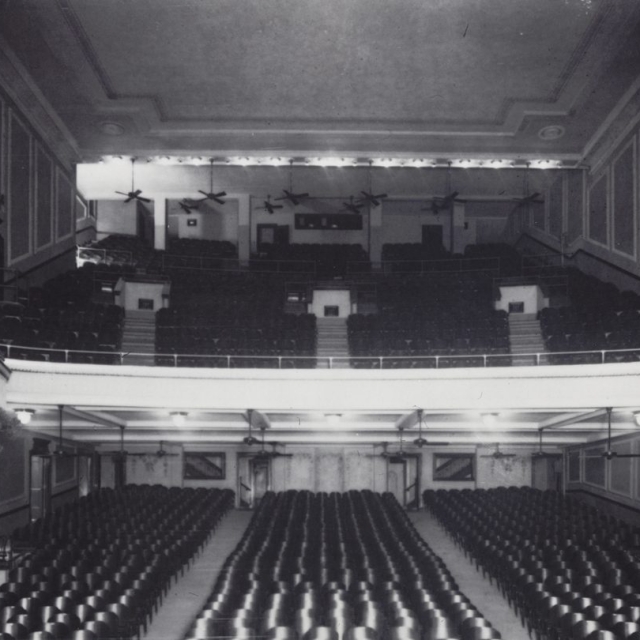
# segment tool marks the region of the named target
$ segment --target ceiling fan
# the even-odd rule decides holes
[[[543,458],[556,458],[562,455],[558,453],[545,452],[543,449],[543,429],[539,429],[539,449],[531,454],[531,457],[540,459]]]
[[[371,171],[372,167],[372,163],[370,160],[369,164],[368,185],[368,191],[360,191],[363,197],[360,203],[375,206],[379,206],[382,200],[388,197],[387,193],[375,194],[373,193],[372,182],[372,176]]]
[[[404,462],[407,458],[407,453],[404,449],[404,442],[403,438],[404,426],[398,426],[399,451],[389,451],[388,449],[389,443],[385,441],[375,444],[374,447],[382,446],[383,449],[379,456],[387,459],[391,462]]]
[[[290,161],[289,180],[289,189],[283,189],[284,196],[278,197],[273,200],[280,201],[287,200],[291,202],[295,207],[303,200],[309,197],[309,193],[298,193],[294,192],[293,187],[293,160]]]
[[[585,455],[584,458],[604,458],[607,460],[611,460],[615,458],[640,458],[640,453],[619,453],[612,449],[611,444],[612,425],[611,418],[613,409],[607,406],[606,410],[607,418],[607,439],[606,450],[600,454],[590,455]]]
[[[68,458],[92,456],[94,454],[90,451],[83,451],[73,452],[65,450],[63,444],[63,421],[64,405],[58,405],[58,442],[53,452],[46,454],[40,454],[40,457]]]
[[[361,210],[365,205],[354,201],[354,197],[350,196],[349,202],[343,202],[344,211],[345,210],[351,213],[360,214]]]
[[[500,450],[500,446],[499,443],[496,443],[496,448],[494,452],[490,454],[481,455],[480,457],[487,458],[500,459],[513,458],[517,457],[517,454],[511,453],[506,453]]]
[[[136,158],[132,156],[131,161],[131,168],[132,180],[131,191],[126,193],[124,192],[116,191],[117,194],[126,196],[125,203],[128,203],[134,199],[142,202],[149,203],[152,201],[147,198],[141,197],[142,190],[138,189],[137,191],[135,188],[135,177],[134,170]]]
[[[437,197],[432,198],[430,205],[422,209],[423,211],[427,210],[430,211],[436,215],[441,211],[445,210],[449,210],[454,202],[464,203],[467,201],[458,198],[459,192],[453,191],[442,197]]]
[[[193,210],[197,210],[199,206],[197,202],[192,201],[184,199],[186,200],[180,201],[178,203],[180,207],[185,213],[190,214]]]
[[[540,195],[539,191],[521,198],[513,198],[513,201],[517,202],[519,207],[530,203],[540,203],[540,204],[544,203],[544,199],[540,198],[541,194]]]
[[[537,192],[530,194],[529,191],[529,168],[528,163],[524,170],[523,179],[523,189],[524,197],[517,198],[513,198],[513,201],[517,203],[516,207],[524,206],[533,203],[537,203],[539,204],[544,203],[544,199],[541,197],[541,193]]]
[[[221,205],[225,205],[225,200],[221,199],[227,195],[225,191],[215,193],[213,189],[213,178],[214,162],[214,158],[210,158],[210,188],[208,193],[202,190],[197,191],[205,196],[205,197],[195,202],[202,202],[206,200],[212,200]]]
[[[144,457],[155,456],[159,458],[170,456],[178,456],[181,454],[175,453],[170,453],[164,449],[164,441],[159,441],[159,449],[155,452],[125,452],[126,455],[131,456]]]
[[[447,442],[437,442],[429,441],[422,437],[423,419],[423,410],[418,408],[417,412],[419,433],[417,439],[413,440],[413,444],[421,448],[426,445],[448,446],[451,443]]]
[[[282,445],[278,442],[273,442],[265,443],[263,439],[261,443],[261,448],[255,455],[255,457],[260,458],[265,458],[288,457],[293,457],[293,454],[289,453],[284,453],[277,450],[277,447]],[[272,447],[271,451],[265,450],[265,444],[267,444]],[[262,430],[263,436],[264,439],[264,430]]]
[[[271,197],[272,196],[268,195],[266,200],[263,201],[263,206],[256,209],[261,210],[266,210],[269,214],[273,214],[277,209],[282,209],[284,205],[276,205],[271,202]]]

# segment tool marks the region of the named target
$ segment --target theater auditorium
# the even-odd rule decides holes
[[[0,0],[0,640],[583,640],[639,639],[640,632],[640,4],[635,0],[109,0]]]

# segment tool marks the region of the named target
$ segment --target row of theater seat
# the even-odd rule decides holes
[[[491,277],[485,274],[453,273],[407,279],[392,276],[380,279],[378,286],[378,313],[369,315],[354,314],[347,320],[350,354],[354,357],[378,355],[382,356],[414,358],[418,367],[435,365],[435,360],[425,360],[425,356],[463,356],[468,358],[484,354],[509,354],[509,331],[507,313],[493,310],[493,289]],[[463,360],[459,360],[460,366],[474,366]]]
[[[630,291],[619,291],[613,284],[604,282],[573,269],[567,269],[562,271],[568,279],[569,306],[543,309],[539,315],[540,323],[547,350],[553,353],[549,357],[550,362],[556,364],[578,364],[586,362],[602,362],[600,354],[573,354],[564,352],[610,350],[626,350],[626,352],[607,354],[607,361],[640,361],[640,296]]]
[[[267,260],[292,261],[301,261],[298,269],[294,266],[294,270],[309,270],[305,263],[311,262],[315,264],[317,278],[325,278],[344,277],[347,273],[348,263],[355,262],[368,264],[369,256],[360,244],[319,244],[315,243],[301,244],[294,244],[284,245],[266,245],[259,256]],[[255,258],[256,268],[260,267],[259,260]],[[364,270],[361,263],[359,270]]]
[[[95,352],[90,361],[99,361],[110,362],[113,357],[112,353],[120,349],[122,332],[124,321],[124,310],[117,306],[75,302],[62,307],[57,305],[52,307],[40,306],[34,300],[25,305],[20,303],[0,303],[0,342],[4,345],[19,345],[11,349],[10,354],[12,358],[18,358],[54,361],[64,361],[68,357],[62,350],[83,350]],[[76,361],[80,354],[73,354],[69,361]],[[6,357],[9,353],[8,349],[0,347]],[[30,348],[21,350],[20,346]]]
[[[221,274],[203,274],[195,278],[177,277],[173,283],[172,308],[159,310],[156,316],[156,353],[163,354],[156,363],[183,366],[210,366],[277,367],[280,363],[265,357],[289,357],[285,366],[308,368],[313,366],[316,344],[316,331],[315,316],[307,314],[293,315],[284,313],[285,294],[283,276],[252,274]],[[176,360],[168,361],[165,354],[183,354]],[[301,356],[304,360],[290,360],[291,356]],[[230,361],[226,356],[243,356]]]
[[[369,491],[353,491],[343,494],[313,494],[307,491],[289,491],[281,494],[266,494],[245,535],[228,559],[204,608],[193,622],[184,640],[208,640],[222,637],[315,640],[430,640],[500,638],[499,634],[460,590],[442,561],[421,538],[392,494],[375,494]]]
[[[432,511],[456,543],[501,590],[528,630],[538,638],[582,640],[640,640],[640,562],[635,555],[640,542],[640,530],[560,493],[526,488],[498,488],[487,490],[427,490],[423,496],[426,507]]]
[[[226,490],[188,489],[141,485],[125,487],[121,492],[104,489],[63,507],[50,516],[32,522],[14,532],[12,540],[31,551],[18,567],[10,570],[8,581],[0,584],[0,637],[4,640],[95,640],[138,638],[153,616],[172,582],[194,558],[216,528],[218,522],[233,504],[233,492]]]

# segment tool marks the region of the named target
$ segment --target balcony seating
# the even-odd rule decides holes
[[[102,305],[89,302],[91,296],[84,290],[85,278],[71,276],[63,278],[55,278],[26,304],[0,303],[0,343],[7,345],[20,345],[34,349],[11,349],[11,358],[65,361],[65,353],[53,351],[67,349],[93,351],[93,354],[73,354],[67,361],[110,363],[114,360],[111,353],[120,349],[124,316],[123,309],[114,305]],[[3,354],[7,356],[7,350],[0,345]]]
[[[506,313],[493,310],[492,282],[490,277],[482,274],[459,273],[427,277],[417,276],[411,279],[392,277],[382,278],[378,285],[379,314],[373,315],[352,314],[347,321],[351,357],[384,356],[389,360],[384,364],[393,367],[393,357],[402,357],[415,361],[417,367],[435,366],[435,356],[467,356],[463,359],[444,359],[439,366],[483,366],[482,354],[509,354],[508,324]],[[404,368],[408,363],[399,359]],[[365,367],[368,361],[362,360]]]
[[[280,494],[266,493],[245,535],[226,561],[206,605],[193,622],[184,640],[201,640],[220,637],[253,637],[338,640],[342,638],[370,640],[397,639],[497,638],[501,637],[462,594],[444,565],[417,533],[393,495],[353,491],[343,494],[315,494],[305,491],[288,491]]]
[[[212,274],[174,278],[172,308],[159,310],[156,316],[156,348],[158,364],[174,364],[171,354],[183,354],[177,361],[178,366],[263,366],[278,367],[278,356],[286,359],[282,366],[309,367],[315,366],[315,316],[284,314],[284,281],[282,277],[263,274],[233,274]],[[244,356],[229,360],[228,356]],[[294,356],[304,357],[297,361]]]
[[[606,361],[617,362],[640,361],[640,296],[630,291],[619,292],[614,285],[604,282],[573,269],[568,269],[570,306],[544,309],[540,312],[540,323],[547,347],[550,352],[558,352],[612,350],[631,350],[625,353],[606,353]],[[602,363],[602,354],[580,354],[561,353],[548,356],[553,364]]]
[[[267,245],[260,255],[252,259],[252,269],[258,270],[269,265],[265,261],[293,261],[290,265],[281,265],[282,269],[294,271],[307,271],[310,266],[303,264],[311,262],[315,263],[315,273],[318,278],[332,278],[345,276],[348,272],[348,262],[369,263],[368,253],[358,244],[317,244],[313,243],[299,244],[294,244],[284,245]],[[358,264],[358,270],[361,274],[363,270],[363,264]],[[299,262],[298,266],[294,262]]]
[[[13,640],[37,633],[43,638],[93,640],[93,633],[98,638],[133,638],[146,628],[172,581],[194,558],[212,534],[221,518],[233,504],[233,491],[222,490],[166,488],[159,486],[127,486],[121,493],[104,489],[63,507],[49,516],[32,522],[14,532],[12,538],[36,549],[19,567],[10,571],[8,583],[0,584],[0,638]],[[14,595],[17,599],[4,599],[7,594]]]
[[[555,492],[544,492],[528,488],[499,488],[487,490],[429,490],[424,493],[425,504],[440,521],[454,541],[487,577],[496,583],[530,632],[538,638],[594,638],[625,637],[620,631],[636,634],[640,613],[636,585],[640,574],[632,551],[640,541],[640,529],[610,517],[574,499]]]

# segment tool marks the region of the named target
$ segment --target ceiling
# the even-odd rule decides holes
[[[260,438],[260,429],[264,428],[267,442],[276,442],[283,446],[324,444],[343,445],[353,444],[381,451],[383,442],[393,451],[400,446],[400,428],[403,434],[403,448],[416,449],[412,443],[419,435],[420,418],[417,411],[330,414],[294,411],[266,412],[251,409],[234,411],[194,410],[184,413],[184,424],[176,425],[173,416],[167,410],[130,407],[64,406],[63,411],[63,438],[96,446],[119,447],[122,427],[125,447],[140,451],[155,451],[161,443],[182,444],[192,448],[201,445],[240,445],[249,432],[249,421],[253,426],[253,435]],[[503,448],[525,446],[536,449],[539,445],[539,429],[543,427],[543,448],[550,449],[607,437],[607,413],[605,409],[595,410],[584,407],[558,410],[507,411],[493,414],[492,425],[478,412],[463,411],[431,412],[425,409],[422,420],[422,435],[433,447],[441,447],[445,443],[462,448],[499,443]],[[55,439],[59,434],[59,406],[31,405],[35,412],[28,428]],[[637,429],[631,409],[612,411],[612,435],[631,433]]]
[[[596,130],[640,73],[640,4],[635,0],[411,0],[400,2],[379,0],[141,0],[0,0],[0,35],[17,56],[77,142],[85,161],[103,154],[265,154],[292,155],[345,154],[370,156],[469,153],[500,157],[578,158]]]

